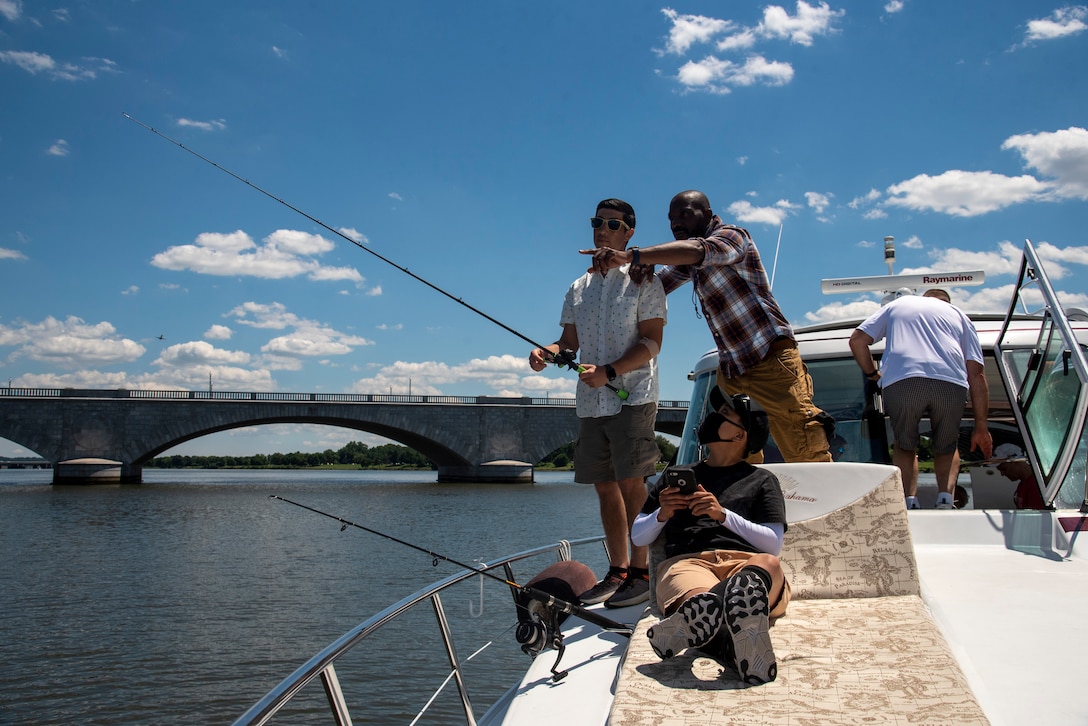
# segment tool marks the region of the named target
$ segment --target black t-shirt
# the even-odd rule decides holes
[[[701,461],[694,468],[695,480],[716,497],[721,506],[756,524],[782,523],[786,527],[786,515],[783,495],[777,478],[769,472],[744,462],[725,467],[712,467]],[[760,551],[744,538],[708,516],[694,516],[687,510],[679,510],[665,524],[665,555],[669,557],[718,549],[756,552]],[[660,507],[657,490],[649,494],[641,513],[651,514]]]

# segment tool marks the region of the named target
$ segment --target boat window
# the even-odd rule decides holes
[[[716,383],[716,368],[699,374],[694,381],[692,392],[681,441],[676,454],[676,463],[680,465],[692,465],[700,461],[700,448],[696,434],[698,428],[705,413],[710,390]]]

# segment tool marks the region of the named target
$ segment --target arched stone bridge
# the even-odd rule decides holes
[[[304,423],[336,426],[374,433],[417,450],[437,465],[439,482],[532,480],[532,464],[576,437],[577,419],[572,399],[353,394],[0,388],[0,436],[31,450],[54,465],[54,482],[99,481],[141,482],[143,464],[159,454],[192,439],[233,428],[278,423]],[[656,426],[659,432],[680,436],[687,413],[686,401],[661,401]]]

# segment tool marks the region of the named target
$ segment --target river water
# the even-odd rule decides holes
[[[537,483],[520,485],[436,484],[434,472],[144,470],[144,485],[51,486],[49,471],[0,470],[0,724],[227,724],[317,651],[383,607],[460,568],[396,543],[271,498],[274,494],[320,509],[466,563],[485,560],[562,540],[601,534],[594,488],[575,484],[569,472],[537,473]],[[339,670],[356,723],[409,724],[447,673],[430,608],[419,608],[420,615],[366,643]],[[462,658],[491,642],[471,663],[466,676],[477,717],[512,684],[511,675],[529,665],[511,634],[516,620],[507,585],[476,579],[442,601],[455,627],[455,643]],[[273,723],[331,723],[320,685],[309,686],[299,708]],[[450,684],[419,723],[456,723],[459,704]],[[575,552],[600,575],[606,564],[603,549],[595,546]],[[515,575],[523,583],[550,562],[546,559]]]

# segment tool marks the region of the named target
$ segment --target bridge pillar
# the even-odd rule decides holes
[[[137,484],[142,483],[142,466],[104,458],[85,457],[58,462],[53,467],[53,484],[87,484],[126,483]]]
[[[488,483],[532,483],[534,479],[534,468],[530,463],[512,460],[496,460],[474,465],[453,465],[439,466],[437,472],[437,479],[439,483],[467,483],[471,482]]]

